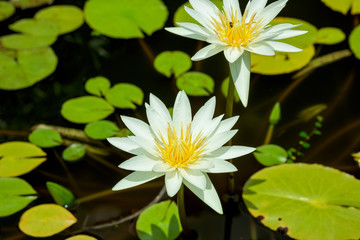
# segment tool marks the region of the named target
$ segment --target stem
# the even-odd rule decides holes
[[[178,193],[177,194],[177,202],[181,224],[183,229],[183,233],[186,238],[191,239],[191,235],[192,235],[189,227],[188,224],[186,216],[184,198],[184,185],[182,184],[180,189]]]
[[[151,50],[147,44],[144,40],[145,39],[139,38],[138,37],[138,41],[141,47],[151,64],[153,64],[155,58],[154,55]]]
[[[30,133],[31,132],[25,131],[20,131],[10,130],[4,129],[0,129],[0,135],[12,136],[23,137],[27,137]]]
[[[274,126],[273,124],[270,124],[267,131],[265,139],[263,145],[269,144],[271,140],[273,134]]]
[[[257,237],[257,232],[256,225],[254,221],[250,220],[250,238],[251,240],[255,240],[259,239]]]
[[[94,200],[98,198],[99,198],[110,195],[117,193],[117,192],[110,189],[111,190],[106,190],[89,195],[81,198],[78,198],[76,201],[76,203],[82,203]]]

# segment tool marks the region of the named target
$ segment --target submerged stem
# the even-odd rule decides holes
[[[148,45],[144,40],[145,39],[139,38],[138,37],[138,41],[141,47],[151,64],[153,64],[155,58],[153,53]]]
[[[266,145],[270,143],[273,133],[274,127],[276,125],[270,124],[267,131],[265,139],[263,145]]]
[[[177,202],[181,224],[183,229],[183,233],[186,238],[190,239],[193,237],[191,237],[192,235],[189,227],[188,224],[186,216],[184,198],[184,186],[183,183],[180,189],[177,194]]]

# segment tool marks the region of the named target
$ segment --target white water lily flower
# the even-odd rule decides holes
[[[218,213],[222,213],[222,207],[216,191],[207,173],[224,173],[237,171],[236,167],[225,160],[236,158],[252,152],[256,148],[241,146],[224,146],[235,134],[238,130],[231,130],[239,117],[233,117],[222,121],[223,115],[213,118],[215,107],[215,96],[207,101],[192,118],[191,107],[187,96],[184,91],[180,91],[176,98],[173,110],[173,117],[171,117],[167,108],[158,98],[150,93],[150,104],[146,104],[146,113],[149,124],[131,117],[121,116],[122,120],[134,135],[122,138],[114,137],[107,139],[111,144],[124,151],[137,155],[119,164],[120,168],[135,171],[124,178],[114,186],[112,190],[121,190],[139,185],[165,175],[165,182],[167,193],[171,198],[177,193],[183,183],[196,195]]]
[[[210,0],[188,0],[193,8],[185,7],[186,12],[203,26],[191,23],[176,23],[181,27],[174,27],[166,28],[167,31],[186,37],[208,42],[211,44],[199,50],[191,59],[195,61],[202,60],[223,51],[226,58],[230,65],[231,74],[237,91],[244,106],[247,106],[248,101],[250,74],[250,52],[262,55],[272,56],[276,52],[298,52],[302,50],[291,45],[276,41],[278,40],[292,37],[306,33],[308,31],[293,30],[293,28],[299,26],[288,23],[280,24],[273,26],[269,26],[269,24],[285,6],[287,0],[279,0],[270,4],[265,7],[267,0],[250,0],[247,5],[244,13],[242,16],[238,0],[223,0],[223,7],[224,11],[220,11]]]

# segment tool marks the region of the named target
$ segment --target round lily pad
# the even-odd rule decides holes
[[[221,88],[221,90],[222,94],[227,98],[228,91],[229,81],[229,77],[227,77],[227,79],[226,77],[222,83]],[[234,90],[234,100],[235,102],[239,102],[240,100],[239,96],[235,88]]]
[[[20,219],[19,226],[20,230],[27,235],[34,237],[48,237],[56,234],[64,230],[74,224],[77,220],[69,211],[62,207],[58,205],[54,204],[43,204],[34,207],[28,210],[22,215]]]
[[[105,96],[108,101],[114,106],[118,108],[129,109],[136,109],[136,105],[134,104],[141,105],[143,102],[144,94],[140,88],[132,84],[126,83],[120,83],[115,85],[110,89],[109,89]]]
[[[106,78],[101,76],[96,76],[98,77],[91,78],[86,81],[85,86],[86,91],[89,93],[101,97],[99,96],[104,96],[110,87],[111,85],[110,81]]]
[[[49,148],[57,146],[60,146],[62,143],[62,139],[61,135],[57,131],[50,129],[35,129],[29,136],[29,141],[34,144],[40,147],[45,148]]]
[[[10,29],[14,31],[23,33],[31,35],[42,36],[53,36],[58,34],[59,29],[57,24],[51,21],[40,19],[20,19],[14,23],[9,25],[9,29]]]
[[[256,152],[253,153],[258,162],[265,166],[270,166],[285,163],[287,159],[288,155],[286,150],[279,146],[271,144],[267,144],[269,145],[264,145],[256,148]]]
[[[86,151],[86,146],[82,144],[72,144],[64,150],[62,154],[63,159],[70,162],[79,160],[80,159],[85,155]]]
[[[90,27],[102,34],[114,38],[122,38],[126,39],[135,38],[144,38],[142,31],[149,35],[158,30],[162,29],[167,19],[168,13],[167,9],[161,0],[105,0],[88,0],[85,5],[84,9],[86,22],[88,23]]]
[[[18,178],[5,178],[1,177],[0,180],[0,217],[8,216],[21,210],[26,207],[26,206],[38,197],[34,196],[36,192],[25,180]]]
[[[29,172],[46,160],[46,153],[40,148],[31,143],[25,142],[19,142],[15,141],[13,142],[8,142],[0,144],[0,177],[12,177],[22,175]]]
[[[153,205],[142,212],[137,221],[136,226],[136,230],[138,235],[141,240],[155,240],[153,239],[169,240],[176,239],[179,235],[181,233],[182,229],[179,217],[178,208],[174,202],[168,200]]]
[[[204,73],[198,72],[187,72],[179,77],[176,81],[176,86],[177,84],[178,89],[183,90],[189,95],[192,96],[209,96],[214,90],[214,80],[208,75]]]
[[[349,37],[349,42],[350,48],[354,54],[356,58],[360,59],[360,25],[359,25],[352,31]]]
[[[73,204],[75,200],[75,197],[73,193],[68,189],[64,187],[63,186],[53,182],[46,182],[46,185],[48,190],[56,203],[64,207],[67,207]]]
[[[246,205],[251,214],[255,217],[261,218],[264,225],[274,230],[280,229],[293,238],[297,239],[332,240],[359,239],[360,235],[360,191],[360,181],[350,175],[335,169],[315,164],[281,164],[283,165],[274,166],[263,169],[254,174],[246,183],[244,187],[243,198]]]
[[[4,20],[8,18],[14,14],[15,12],[15,8],[12,4],[8,2],[0,1],[0,21]]]
[[[48,48],[43,48],[19,51],[17,51],[16,57],[5,53],[0,51],[0,89],[7,90],[16,90],[28,87],[45,78],[53,72],[56,68],[57,62],[57,58],[52,49],[47,47]]]
[[[334,11],[336,11],[341,13],[345,15],[347,14],[350,8],[351,8],[351,14],[354,15],[359,14],[360,12],[360,0],[343,0],[339,1],[335,0],[321,0],[324,4]]]
[[[64,239],[67,240],[98,240],[95,238],[87,235],[79,234],[81,235],[77,235]]]
[[[273,56],[266,56],[254,54],[251,54],[251,71],[257,73],[267,75],[273,75],[289,73],[300,69],[307,65],[311,60],[315,54],[315,50],[313,45],[307,46],[309,47],[304,48],[302,52],[292,53],[277,53]]]
[[[157,71],[162,74],[169,78],[173,73],[176,78],[178,77],[183,73],[187,71],[191,68],[192,64],[192,62],[189,55],[181,51],[165,51],[156,56],[156,57],[154,61],[154,66]]]
[[[346,37],[345,33],[340,29],[338,28],[330,27],[326,27],[318,30],[317,34],[316,43],[320,44],[331,45],[339,43],[343,41]]]
[[[55,22],[58,26],[59,30],[58,34],[65,34],[73,31],[77,29],[82,25],[83,25],[84,21],[83,13],[81,9],[75,6],[71,5],[55,5],[42,9],[35,14],[35,19],[40,20],[40,19]]]
[[[66,101],[62,106],[61,113],[62,116],[69,121],[76,123],[87,123],[97,121],[105,118],[115,111],[114,109],[108,102],[101,98],[93,96],[84,96],[82,97],[74,98]]]
[[[41,48],[49,46],[55,42],[58,36],[54,35],[42,36],[35,35],[21,34],[9,34],[11,35],[6,35],[1,37],[0,39],[2,43],[3,46],[10,49],[21,50],[33,49],[37,48]]]
[[[101,121],[94,122],[87,124],[84,130],[87,136],[94,139],[101,140],[111,137],[117,134],[120,130],[113,122],[105,120],[99,120]]]
[[[10,3],[14,5],[16,7],[24,9],[38,7],[47,4],[49,4],[53,3],[54,0],[10,0]]]

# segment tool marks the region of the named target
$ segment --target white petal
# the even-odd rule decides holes
[[[239,95],[241,101],[245,108],[247,106],[248,100],[249,91],[250,77],[250,53],[246,51],[244,51],[244,52],[240,58],[236,61],[234,63],[230,63],[230,67],[232,78],[233,76],[234,84]]]
[[[202,41],[206,41],[207,37],[194,32],[187,29],[185,29],[181,27],[168,27],[164,29],[167,30],[167,31],[175,34],[178,35],[193,39],[194,39]]]
[[[167,193],[169,197],[173,197],[179,190],[181,186],[183,178],[182,177],[180,173],[176,170],[168,172],[167,172],[165,176],[165,182]]]
[[[205,27],[207,29],[212,29],[211,19],[209,19],[209,16],[207,16],[193,9],[186,6],[184,6],[186,12],[199,23]],[[217,16],[216,18],[218,18]]]
[[[132,150],[139,148],[139,145],[130,140],[130,138],[126,137],[121,138],[119,137],[110,137],[112,138],[107,138],[108,142],[114,146],[124,151],[131,153]]]
[[[233,63],[235,61],[243,54],[244,50],[243,48],[235,47],[227,47],[224,51],[225,58],[226,58],[228,62]]]
[[[201,13],[207,16],[209,16],[210,20],[213,17],[217,17],[219,9],[217,8],[215,4],[208,0],[189,0],[189,1],[191,5],[196,11]]]
[[[173,171],[175,168],[170,165],[170,164],[162,162],[159,162],[153,166],[152,171],[157,172],[166,172]]]
[[[207,157],[211,158],[226,159],[231,159],[239,157],[250,153],[254,151],[255,151],[256,148],[249,147],[243,146],[224,146],[214,151],[207,155]]]
[[[191,59],[191,60],[195,61],[199,61],[210,57],[226,49],[226,46],[222,45],[215,44],[211,44],[199,50]]]
[[[127,170],[140,171],[152,171],[153,166],[159,162],[159,161],[154,160],[146,156],[140,155],[142,156],[135,156],[123,162],[119,165],[119,168],[122,168]]]
[[[248,23],[254,13],[258,13],[262,11],[264,8],[267,2],[267,0],[251,0],[253,1],[249,2],[248,9],[246,10],[248,10],[245,21]]]
[[[129,188],[140,185],[160,177],[164,175],[164,173],[146,172],[141,172],[137,171],[130,174],[117,183],[112,189],[113,190],[120,190]]]
[[[277,35],[276,37],[272,38],[272,40],[277,40],[284,39],[297,36],[304,34],[305,34],[309,31],[303,30],[287,30]]]
[[[268,56],[272,56],[275,55],[275,51],[274,50],[269,44],[263,42],[259,42],[261,43],[252,44],[246,47],[246,50],[256,54]]]
[[[209,36],[209,31],[205,28],[196,24],[192,23],[182,22],[177,23],[179,26],[189,30],[197,34],[207,37]]]
[[[139,136],[150,139],[153,139],[153,135],[152,135],[150,130],[150,126],[144,122],[135,118],[125,116],[121,116],[122,121],[123,121],[126,126],[134,135]]]
[[[225,119],[226,120],[221,121],[217,130],[216,129],[216,134],[221,133],[227,131],[229,131],[235,124],[239,118],[239,116],[233,116],[233,117]]]
[[[156,110],[149,105],[147,104],[145,104],[146,109],[146,113],[148,120],[149,123],[153,132],[157,137],[159,140],[163,139],[167,140],[168,121],[160,115],[159,114]]]
[[[228,16],[232,16],[236,14],[235,13],[238,13],[235,15],[237,15],[239,21],[241,20],[242,16],[238,0],[224,0],[223,3],[223,7],[225,11],[228,15]]]
[[[205,172],[212,173],[226,173],[233,172],[237,171],[237,169],[234,165],[229,162],[225,161],[221,159],[213,159],[212,162],[214,165],[214,167],[209,169],[205,170]]]
[[[218,195],[211,181],[207,175],[208,174],[205,174],[206,182],[206,186],[205,190],[202,190],[193,185],[189,182],[184,179],[183,181],[186,186],[198,197],[205,203],[218,213],[221,214],[223,213],[221,203]]]
[[[201,131],[203,137],[204,136],[210,136],[214,135],[217,131],[217,129],[224,115],[224,114],[221,115],[215,118],[211,121],[207,123],[208,124],[201,126],[203,127]]]
[[[185,132],[192,119],[191,106],[188,98],[185,92],[184,91],[180,91],[177,95],[174,105],[173,112],[173,125],[175,126],[176,132],[180,137],[181,129]]]
[[[262,22],[261,24],[265,26],[273,20],[285,6],[288,0],[280,0],[276,1],[267,6],[261,13]]]
[[[182,177],[195,186],[200,189],[204,190],[206,186],[206,179],[204,173],[198,170],[188,169],[190,168],[185,169],[181,168],[179,169],[182,176]]]
[[[165,121],[170,122],[171,122],[171,117],[169,111],[163,102],[158,98],[154,95],[150,93],[150,105]]]
[[[157,154],[156,148],[155,144],[153,140],[148,139],[138,136],[130,136],[129,139],[145,150],[148,153],[154,156],[158,155]]]
[[[190,164],[187,166],[189,169],[200,170],[204,170],[209,169],[214,167],[214,164],[212,162],[205,159],[203,160],[199,160],[192,164]]]
[[[194,129],[202,129],[204,125],[205,125],[212,120],[214,114],[216,102],[216,98],[214,97],[213,97],[207,101],[197,112],[194,116],[191,124],[192,128],[192,132],[193,130]],[[196,132],[195,135],[199,133],[197,132]]]
[[[203,151],[205,153],[203,154],[212,152],[216,149],[217,149],[221,147],[231,139],[237,132],[237,130],[232,130],[224,132],[217,134],[216,134],[206,141],[206,145]]]
[[[280,42],[272,41],[267,41],[266,43],[270,45],[275,51],[280,52],[301,52],[302,50],[302,49],[292,46],[292,45]]]

